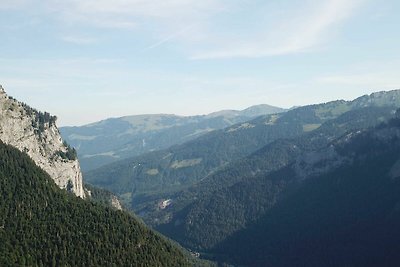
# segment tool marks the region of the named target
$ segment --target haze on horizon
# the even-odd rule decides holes
[[[1,0],[0,5],[0,32],[2,39],[0,46],[0,82],[9,94],[41,110],[50,112],[58,116],[60,125],[80,125],[107,118],[136,114],[167,113],[182,115],[205,114],[224,109],[241,109],[261,103],[287,108],[295,106],[341,99],[347,100],[376,91],[400,88],[400,68],[399,1],[350,0],[294,1],[194,0],[117,0],[113,1],[101,0]]]

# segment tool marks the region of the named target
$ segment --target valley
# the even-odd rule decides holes
[[[400,90],[384,91],[362,96],[351,101],[340,100],[285,110],[274,108],[277,112],[268,114],[253,113],[255,117],[218,127],[184,142],[182,138],[187,132],[179,120],[157,129],[146,125],[162,137],[169,128],[179,132],[176,142],[168,147],[142,153],[113,162],[105,162],[103,166],[80,174],[79,161],[81,145],[75,148],[63,141],[55,123],[56,117],[37,111],[7,95],[3,90],[0,130],[2,134],[0,172],[1,190],[4,197],[1,207],[1,235],[0,264],[47,265],[53,266],[83,264],[91,266],[114,264],[122,266],[129,262],[145,266],[214,266],[218,265],[249,266],[289,266],[299,264],[309,266],[338,266],[350,263],[356,266],[365,266],[374,261],[390,266],[399,261],[395,248],[400,236],[395,226],[399,223],[399,195],[400,103]],[[98,134],[119,142],[118,137],[126,135],[126,128],[118,128],[106,121],[94,124]],[[59,178],[72,162],[78,178],[65,181]],[[95,145],[100,152],[116,144],[103,141]],[[7,132],[11,123],[14,131],[26,136],[11,135]],[[55,162],[49,170],[43,158]],[[261,105],[255,110],[265,113],[267,105]],[[218,118],[234,111],[213,114]],[[142,117],[137,127],[144,127]],[[386,250],[382,244],[391,245]],[[130,127],[136,127],[133,119]]]
[[[70,144],[78,149],[79,153],[81,166],[84,171],[89,171],[109,163],[156,150],[167,148],[173,145],[180,144],[193,139],[214,130],[225,128],[234,124],[246,121],[261,115],[283,112],[285,109],[264,104],[250,107],[241,111],[233,110],[225,110],[212,113],[207,115],[189,116],[181,116],[165,114],[156,114],[129,116],[118,118],[112,118],[79,127],[61,127],[60,131],[66,141]]]
[[[0,267],[326,267],[400,267],[400,64],[400,1],[332,0],[309,1],[143,0],[0,0]]]
[[[379,128],[395,129],[397,115],[400,104],[400,92],[396,90],[387,92],[380,92],[358,98],[352,101],[337,101],[301,107],[284,112],[268,115],[262,115],[254,119],[205,134],[185,143],[162,150],[146,153],[109,164],[84,174],[86,181],[111,191],[118,195],[126,207],[133,210],[149,225],[192,251],[200,252],[202,257],[219,262],[238,263],[252,266],[250,259],[257,258],[255,253],[249,256],[234,249],[234,242],[243,243],[240,238],[248,238],[247,231],[255,234],[254,239],[265,230],[263,222],[268,214],[272,213],[308,186],[310,177],[324,177],[341,169],[351,169],[358,159],[371,156],[366,151],[364,155],[353,155],[352,148],[346,148],[350,154],[343,155],[343,143],[354,142],[352,137],[360,134],[380,132]],[[274,259],[277,263],[270,266],[283,266],[291,262],[280,261],[287,256],[275,254]],[[379,148],[385,151],[391,146],[396,146],[396,134],[391,142],[382,144]],[[251,250],[262,252],[266,245],[262,243]],[[256,259],[255,266],[267,264],[266,259]],[[311,258],[310,262],[327,263],[321,258]],[[395,152],[387,152],[394,157],[390,160],[396,160]],[[378,179],[378,174],[370,179]],[[365,145],[373,142],[363,141]],[[258,227],[251,230],[254,224]],[[381,171],[378,165],[376,171]]]

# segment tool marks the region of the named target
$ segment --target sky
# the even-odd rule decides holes
[[[140,114],[163,113],[183,115],[205,114],[224,109],[240,109],[263,103],[286,108],[341,99],[348,100],[377,91],[400,89],[400,0],[282,0],[278,1],[238,0],[9,0],[0,0],[0,83],[10,95],[38,109],[58,116],[58,126],[81,125],[111,117]]]

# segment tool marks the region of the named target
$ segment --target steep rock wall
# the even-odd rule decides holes
[[[0,139],[4,142],[13,146],[26,153],[33,159],[36,164],[48,173],[59,187],[67,190],[82,198],[85,198],[85,193],[83,187],[82,176],[79,163],[76,157],[71,159],[66,156],[70,149],[64,144],[57,127],[55,123],[56,117],[51,116],[47,113],[41,113],[18,101],[8,96],[0,84]]]

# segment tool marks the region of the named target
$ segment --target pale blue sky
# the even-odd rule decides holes
[[[0,0],[0,82],[9,94],[41,110],[46,110],[59,117],[59,125],[79,125],[110,117],[151,113],[173,113],[181,115],[203,114],[222,109],[240,109],[256,104],[264,103],[284,107],[322,102],[338,99],[351,99],[367,93],[400,88],[400,1],[355,0],[263,1],[253,0],[5,0]]]

